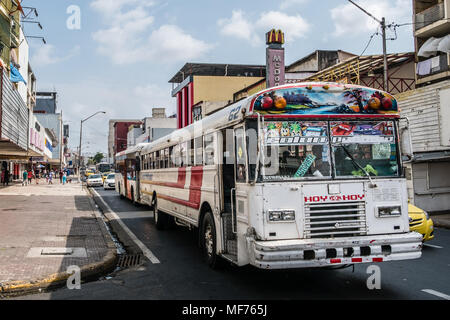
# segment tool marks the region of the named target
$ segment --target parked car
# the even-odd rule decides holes
[[[104,181],[103,186],[105,190],[110,189],[115,189],[115,174],[113,173],[108,174],[108,175]]]
[[[86,182],[87,180],[87,186],[90,187],[101,186],[103,185],[103,181],[102,180],[101,175],[97,174],[92,174],[88,176]]]
[[[415,231],[423,235],[423,242],[428,241],[434,238],[434,226],[432,220],[427,212],[411,204],[408,204],[409,221],[410,231]]]

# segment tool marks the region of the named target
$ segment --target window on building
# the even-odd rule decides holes
[[[433,162],[428,164],[428,173],[429,185],[429,189],[442,188],[450,188],[450,179],[448,179],[448,174],[450,171],[450,162]]]
[[[194,106],[192,109],[192,114],[193,122],[194,122],[198,121],[202,119],[202,110],[201,106]]]

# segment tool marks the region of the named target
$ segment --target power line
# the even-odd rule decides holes
[[[378,29],[377,27],[377,31],[373,34],[371,36],[366,46],[362,52],[359,56],[362,56],[365,52],[369,46],[374,37],[374,36],[379,35]]]

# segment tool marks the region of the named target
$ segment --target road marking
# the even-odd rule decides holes
[[[124,223],[120,218],[110,207],[103,199],[98,192],[94,189],[92,189],[102,202],[103,204],[110,212],[119,223],[124,230],[136,244],[142,251],[145,256],[154,264],[159,264],[160,262],[157,258],[136,236]]]
[[[447,300],[450,300],[450,296],[440,292],[430,289],[422,289],[421,291],[437,296]]]
[[[430,244],[425,243],[422,245],[426,246],[436,248],[442,249],[443,247],[435,245],[432,245]]]

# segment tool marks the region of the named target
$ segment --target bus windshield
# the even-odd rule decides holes
[[[397,149],[394,132],[394,123],[390,121],[350,122],[331,122],[332,147],[334,159],[335,177],[363,177],[368,175],[384,177],[395,176],[399,176],[399,171]]]
[[[266,121],[264,125],[265,148],[264,177],[267,180],[278,180],[310,178],[320,178],[331,177],[331,170],[329,152],[328,126],[326,122],[277,121]]]
[[[397,151],[397,145],[394,132],[394,121],[287,121],[265,121],[263,126],[264,136],[264,165],[262,169],[262,173],[264,181],[314,179],[365,178],[369,175],[373,177],[388,177],[399,176],[399,167]]]

